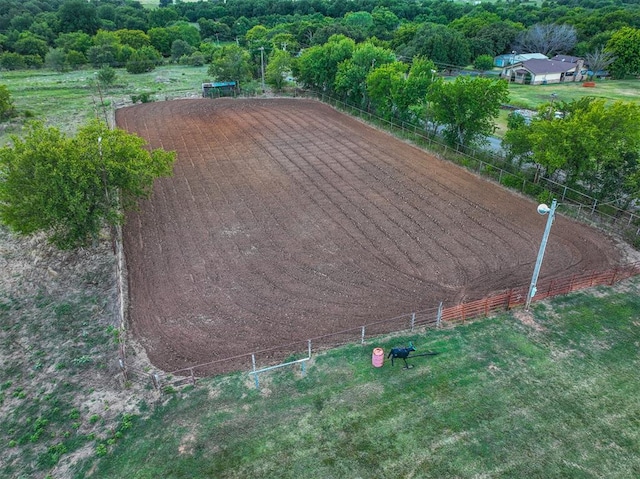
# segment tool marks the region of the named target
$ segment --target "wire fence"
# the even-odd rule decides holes
[[[255,375],[257,385],[257,369],[269,369],[300,361],[314,353],[348,344],[358,343],[365,345],[370,340],[385,334],[405,332],[423,332],[430,328],[444,328],[489,316],[525,305],[528,285],[477,300],[446,307],[442,304],[429,310],[414,312],[336,332],[258,351],[215,360],[169,372],[143,370],[127,364],[124,318],[121,323],[121,339],[119,351],[120,366],[126,380],[149,381],[158,391],[169,392],[183,385],[196,385],[198,379],[232,371],[248,371]],[[452,148],[422,125],[388,120],[322,93],[296,91],[296,96],[311,96],[391,132],[400,137],[411,140],[420,146],[425,146],[445,158],[508,187],[539,199],[544,195],[557,196],[565,214],[611,228],[636,243],[640,234],[640,214],[621,209],[609,204],[604,204],[584,193],[545,177],[533,181],[522,170],[509,163],[504,157],[484,150],[469,149],[461,145]],[[640,273],[640,262],[611,270],[592,272],[539,282],[534,301],[600,285],[611,285]],[[124,309],[125,281],[119,286],[120,304]],[[179,93],[174,96],[166,95],[165,100],[185,98]],[[118,274],[121,279],[124,273],[119,267]]]
[[[559,200],[564,213],[608,229],[620,234],[636,246],[640,246],[640,213],[634,210],[620,208],[615,205],[616,201],[604,202],[581,191],[542,175],[532,179],[525,169],[508,161],[505,156],[493,151],[468,147],[459,144],[453,147],[445,142],[424,124],[420,125],[407,121],[391,120],[380,117],[373,113],[321,92],[307,92],[307,95],[391,132],[402,138],[408,139],[420,146],[425,146],[446,159],[493,180],[504,186],[543,201],[549,201],[553,196]]]
[[[145,381],[161,392],[169,393],[184,385],[196,385],[199,378],[208,377],[233,371],[244,371],[253,376],[258,387],[258,375],[273,369],[291,364],[303,363],[314,354],[340,346],[357,344],[368,345],[386,335],[397,333],[425,333],[430,329],[448,328],[485,318],[525,305],[529,285],[511,289],[473,301],[447,306],[441,302],[439,306],[353,327],[348,329],[289,343],[275,347],[201,363],[169,372],[156,371],[152,372],[125,366],[123,370],[130,380]],[[640,274],[640,261],[613,269],[589,272],[539,281],[532,302],[602,285],[610,286]]]

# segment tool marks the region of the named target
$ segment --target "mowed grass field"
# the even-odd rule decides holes
[[[640,281],[638,277],[617,287],[578,293],[534,305],[532,318],[522,322],[522,310],[448,330],[433,330],[411,336],[390,338],[333,350],[313,358],[303,377],[299,367],[261,375],[259,392],[247,373],[201,381],[195,389],[168,395],[147,420],[136,420],[126,438],[96,465],[92,459],[74,476],[83,479],[92,465],[90,477],[165,478],[340,478],[347,477],[480,478],[640,478],[640,383],[636,377],[640,362]],[[393,367],[387,359],[382,369],[371,366],[372,349],[406,344],[412,340],[419,352],[434,350],[440,355],[410,359],[413,369],[403,370],[401,361]]]

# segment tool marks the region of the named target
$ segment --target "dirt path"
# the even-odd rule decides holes
[[[287,343],[431,307],[444,300],[448,304],[529,283],[545,223],[533,203],[315,101],[295,99],[198,99],[142,104],[116,111],[117,125],[145,137],[154,146],[179,152],[173,178],[158,180],[152,199],[142,202],[140,211],[129,214],[124,233],[130,285],[130,322],[154,365],[170,370]],[[622,260],[612,240],[597,231],[559,216],[553,226],[540,280],[609,267]]]

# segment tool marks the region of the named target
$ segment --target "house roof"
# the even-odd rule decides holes
[[[534,74],[557,73],[563,73],[568,71],[575,70],[577,65],[574,63],[563,61],[532,59],[533,60],[528,60],[522,63],[522,66]]]
[[[562,61],[572,63],[577,63],[578,60],[580,60],[580,57],[571,56],[567,55],[555,55],[555,56],[551,58],[551,60],[556,61]]]
[[[547,60],[548,58],[547,56],[541,53],[524,53],[522,54],[516,54],[514,58],[515,58],[516,61],[526,61],[534,59]]]

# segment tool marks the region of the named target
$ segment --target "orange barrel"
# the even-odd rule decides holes
[[[382,348],[376,348],[373,350],[372,359],[372,363],[374,367],[381,367],[383,366],[384,358],[384,352]]]

